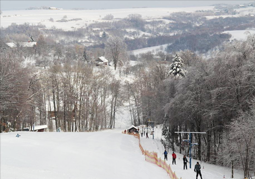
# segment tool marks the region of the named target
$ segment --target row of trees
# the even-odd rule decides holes
[[[80,61],[72,65],[71,64],[59,65],[55,65],[49,69],[49,74],[43,78],[47,80],[44,81],[47,97],[48,106],[53,114],[50,119],[54,119],[56,128],[61,127],[62,130],[67,131],[93,131],[108,128],[114,128],[116,110],[119,98],[119,92],[120,88],[119,81],[114,79],[114,77],[106,70],[98,71]]]

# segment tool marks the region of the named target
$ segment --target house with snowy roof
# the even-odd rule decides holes
[[[138,131],[139,129],[133,125],[131,127],[127,129],[127,132],[130,133],[138,133]]]
[[[40,132],[45,132],[48,127],[47,125],[33,125],[31,129],[31,127],[27,127],[23,129],[23,131],[27,131]]]
[[[95,60],[96,66],[104,66],[102,65],[108,66],[108,60],[103,56],[99,57],[97,57],[99,58]]]

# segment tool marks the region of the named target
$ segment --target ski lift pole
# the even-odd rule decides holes
[[[189,151],[190,163],[190,167],[191,169],[192,157],[192,146],[195,145],[199,145],[196,143],[192,143],[192,135],[193,133],[198,134],[206,134],[206,132],[174,132],[177,133],[188,133],[189,135],[189,141],[188,139],[189,147]]]
[[[193,134],[189,133],[189,151],[190,163],[189,161],[190,165],[190,169],[191,168],[192,154],[191,149],[192,151],[192,135]]]

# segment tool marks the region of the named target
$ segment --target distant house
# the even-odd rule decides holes
[[[29,47],[27,48],[35,47],[37,44],[37,42],[18,42],[16,43],[12,42],[8,42],[10,43],[6,43],[6,45],[12,48],[21,47]]]
[[[45,132],[45,130],[49,127],[46,125],[38,125],[36,126],[35,124],[32,128],[31,130],[31,127],[27,127],[22,130],[24,131],[28,131],[41,132]]]
[[[138,128],[132,125],[131,127],[127,129],[128,133],[138,133]]]
[[[58,8],[54,7],[49,7],[50,10],[58,10]]]
[[[106,67],[108,64],[108,60],[103,56],[100,57],[99,56],[97,60],[95,60],[96,65],[99,66],[105,65]]]

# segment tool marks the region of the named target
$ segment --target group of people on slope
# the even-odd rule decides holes
[[[195,164],[194,172],[196,172],[196,179],[198,178],[198,174],[199,175],[201,179],[202,179],[201,168],[200,164],[199,163],[198,161],[196,165]],[[184,154],[183,159],[183,168],[184,170],[188,168],[187,167],[188,160]],[[173,151],[172,156],[172,164],[175,164],[176,166],[176,157],[177,157],[175,153]],[[167,156],[168,154],[166,150],[164,152],[164,160],[167,160]]]

